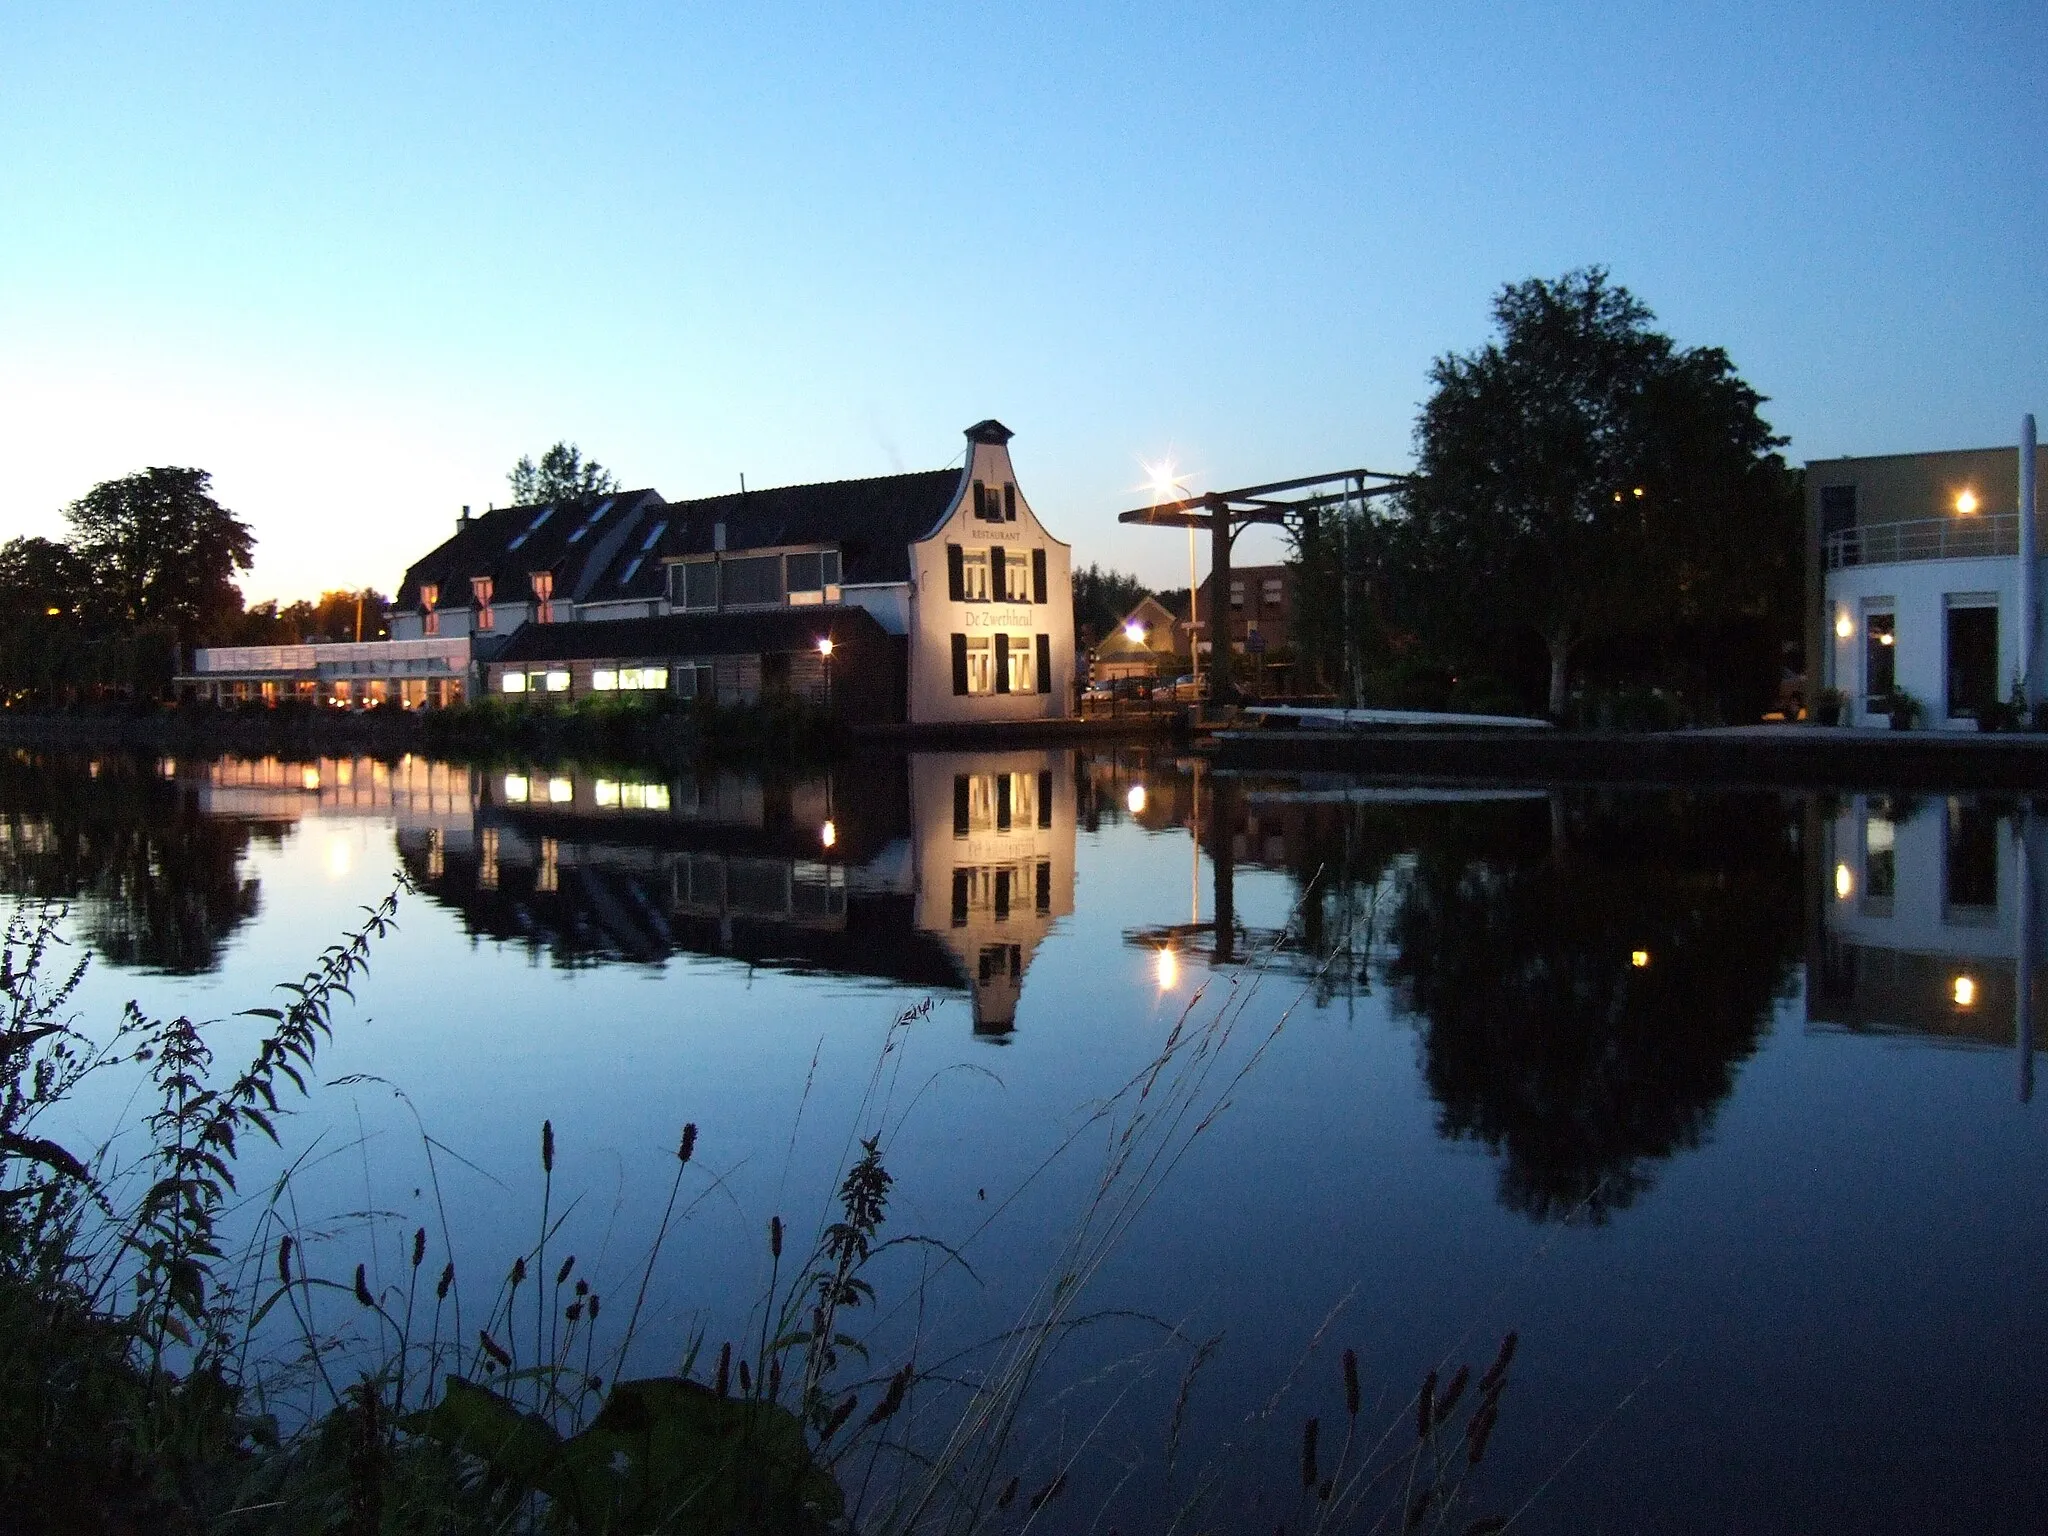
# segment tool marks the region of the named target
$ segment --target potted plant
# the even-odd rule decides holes
[[[1885,697],[1883,713],[1887,713],[1892,730],[1910,730],[1918,724],[1925,714],[1924,706],[1906,690],[1894,687]]]
[[[1844,723],[1845,713],[1848,697],[1841,689],[1830,687],[1822,687],[1816,692],[1809,718],[1812,723],[1825,726],[1835,726]]]

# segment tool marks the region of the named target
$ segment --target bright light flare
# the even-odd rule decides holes
[[[1640,969],[1645,969],[1649,967],[1651,962],[1651,956],[1649,951],[1645,949],[1636,949],[1631,952],[1630,961],[1633,968]]]
[[[1145,639],[1145,628],[1143,624],[1135,620],[1125,624],[1124,631],[1127,640],[1134,644],[1142,644]]]
[[[301,771],[301,784],[304,791],[311,792],[318,792],[322,787],[322,779],[319,767],[312,765],[306,765]]]
[[[1955,1006],[1959,1009],[1968,1010],[1975,1006],[1977,999],[1977,983],[1970,975],[1959,975],[1954,978],[1952,985],[1952,998]]]
[[[1847,610],[1842,610],[1838,615],[1833,629],[1837,637],[1844,640],[1851,638],[1855,631],[1854,621]]]
[[[1146,481],[1141,488],[1148,493],[1154,505],[1187,499],[1186,474],[1178,470],[1170,457],[1155,462],[1140,461]]]
[[[329,878],[338,881],[346,878],[350,873],[353,861],[351,847],[345,837],[335,836],[328,840],[325,852],[325,867]]]
[[[1834,879],[1835,894],[1838,900],[1848,901],[1854,893],[1855,885],[1853,873],[1847,863],[1838,863],[1835,870]]]
[[[1978,511],[1980,504],[1979,499],[1973,490],[1967,488],[1955,494],[1954,505],[1957,513],[1964,516],[1974,515]]]
[[[835,643],[830,635],[818,637],[817,648],[822,657],[829,657],[834,653]]]
[[[1133,784],[1127,792],[1126,802],[1129,812],[1133,815],[1139,815],[1145,811],[1148,799],[1146,787],[1142,784]]]
[[[823,848],[830,849],[837,845],[838,835],[835,822],[827,819],[822,825],[820,831],[820,841]]]
[[[1163,992],[1173,990],[1179,983],[1179,961],[1176,953],[1170,946],[1161,948],[1156,952],[1155,975],[1158,989]]]

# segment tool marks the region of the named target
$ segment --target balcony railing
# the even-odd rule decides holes
[[[1826,566],[1830,571],[1848,566],[1886,564],[1913,561],[2011,556],[2017,554],[2019,525],[2017,513],[1918,520],[1854,528],[1831,533],[1825,539]]]

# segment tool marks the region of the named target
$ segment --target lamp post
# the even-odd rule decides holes
[[[832,709],[832,658],[835,648],[835,643],[832,637],[828,634],[818,637],[816,644],[823,661],[825,684],[825,705],[828,715]]]

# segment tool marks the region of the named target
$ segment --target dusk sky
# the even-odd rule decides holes
[[[98,481],[159,463],[202,466],[259,539],[251,600],[396,581],[472,505],[508,500],[505,470],[560,437],[666,497],[946,465],[977,418],[1006,421],[1026,494],[1075,554],[1177,585],[1187,569],[1179,535],[1116,527],[1114,513],[1142,501],[1143,463],[1170,457],[1199,489],[1357,466],[1403,469],[1431,358],[1484,343],[1501,283],[1600,262],[1682,342],[1724,345],[1796,458],[2013,443],[2022,411],[2048,412],[2048,60],[2039,5],[1474,5],[937,8],[9,5],[0,24],[0,535],[62,532],[61,507]]]

